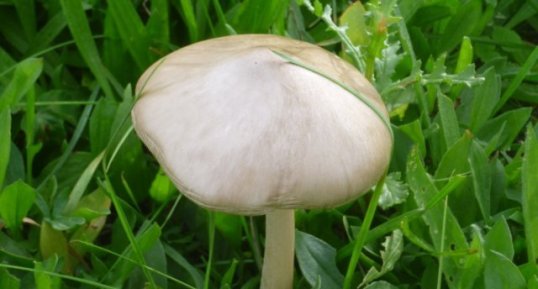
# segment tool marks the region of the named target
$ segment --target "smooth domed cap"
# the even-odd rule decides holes
[[[173,52],[149,68],[137,83],[137,92],[140,96],[131,114],[136,132],[154,155],[172,180],[184,194],[202,206],[222,211],[243,214],[263,214],[277,208],[324,208],[337,206],[355,198],[375,184],[384,172],[390,160],[392,140],[386,109],[372,85],[350,65],[315,45],[272,35],[242,35],[224,37],[200,42]],[[361,100],[349,91],[357,91],[366,101]]]

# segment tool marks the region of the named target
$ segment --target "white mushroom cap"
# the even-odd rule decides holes
[[[183,193],[199,205],[217,210],[241,214],[264,214],[274,209],[297,208],[324,208],[337,206],[354,199],[374,185],[385,171],[390,159],[392,140],[386,109],[372,85],[353,67],[332,54],[312,44],[270,35],[239,35],[208,40],[185,47],[170,54],[150,67],[137,83],[137,92],[140,96],[132,112],[133,123],[137,133],[162,166],[167,174]],[[368,99],[370,107],[349,91],[357,91]],[[286,55],[313,69],[306,69],[287,60]]]

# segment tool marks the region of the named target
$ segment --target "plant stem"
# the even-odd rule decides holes
[[[266,215],[266,236],[264,258],[262,272],[261,289],[292,289],[293,285],[294,253],[295,234],[294,219],[294,210],[276,210]]]
[[[210,279],[213,262],[214,245],[215,227],[215,217],[213,212],[209,211],[208,212],[208,228],[209,250],[209,255],[207,263],[205,275],[204,280],[204,289],[209,289],[210,287]]]
[[[347,270],[344,281],[344,289],[350,289],[353,278],[354,273],[363,247],[367,237],[369,229],[371,225],[377,206],[379,198],[381,194],[384,183],[385,175],[379,180],[376,186],[368,207],[366,215],[356,238],[352,254]]]

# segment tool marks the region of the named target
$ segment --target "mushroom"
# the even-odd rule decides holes
[[[214,210],[243,215],[266,215],[265,253],[262,274],[261,289],[288,289],[293,287],[294,232],[294,208],[331,208],[355,199],[375,184],[385,172],[389,162],[392,146],[392,136],[386,108],[373,86],[352,66],[316,45],[272,35],[236,35],[207,40],[187,46],[168,55],[148,68],[138,81],[136,90],[139,97],[132,111],[132,120],[136,132],[180,191],[200,206]]]

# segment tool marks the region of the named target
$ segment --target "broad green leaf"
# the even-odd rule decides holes
[[[75,232],[71,236],[69,240],[72,251],[73,250],[77,253],[75,261],[86,253],[86,248],[76,241],[88,242],[91,243],[98,237],[106,222],[108,213],[110,215],[110,210],[111,200],[100,187],[94,192],[83,197],[77,205],[72,214],[80,218],[83,218],[82,221],[87,220],[82,224],[76,224],[77,227]]]
[[[486,251],[494,251],[505,256],[507,259],[511,260],[514,256],[514,249],[513,244],[512,237],[509,226],[504,217],[501,217],[488,233],[485,238],[484,247]]]
[[[24,180],[26,177],[25,170],[25,166],[23,157],[18,147],[12,141],[11,143],[9,158],[7,168],[7,170],[5,174],[4,183],[6,185],[10,184],[18,180]],[[10,135],[4,135],[7,137]],[[1,163],[1,156],[0,161]],[[0,142],[1,144],[1,139]]]
[[[63,232],[54,229],[47,221],[43,221],[41,224],[39,240],[40,253],[44,260],[52,257],[56,255],[60,257],[64,258],[64,261],[68,262],[68,246],[67,241]],[[67,263],[66,266],[70,266]]]
[[[102,216],[93,219],[81,226],[74,232],[69,241],[71,247],[79,256],[83,256],[86,252],[86,248],[76,241],[80,241],[92,243],[96,240],[106,223],[107,216]]]
[[[0,288],[13,289],[20,289],[20,279],[16,277],[9,273],[9,271],[3,268],[0,268]]]
[[[450,51],[454,48],[461,42],[463,37],[470,35],[480,18],[482,7],[482,0],[469,0],[460,5],[456,13],[444,28],[441,35],[436,42],[436,52],[439,53]]]
[[[489,118],[493,112],[496,105],[500,98],[501,88],[501,82],[500,77],[492,67],[484,73],[485,80],[483,84],[472,89],[473,93],[469,127],[473,132],[477,132]]]
[[[83,58],[96,79],[108,97],[113,97],[113,91],[106,77],[107,74],[106,69],[103,65],[95,42],[91,31],[88,19],[85,14],[82,2],[78,1],[64,0],[60,0],[61,6],[69,28],[77,46]],[[113,1],[109,3],[114,3],[118,1]]]
[[[111,200],[104,192],[100,187],[93,192],[87,195],[83,196],[77,204],[76,208],[73,210],[72,215],[82,217],[88,221],[100,217],[110,214]]]
[[[23,243],[18,242],[11,238],[7,235],[0,231],[0,251],[4,256],[8,256],[26,262],[31,262],[34,260],[32,255],[28,252],[27,248],[25,248]]]
[[[536,131],[530,124],[527,128],[526,138],[524,148],[524,154],[522,168],[522,199],[523,217],[524,221],[527,246],[527,253],[529,258],[529,262],[538,262],[538,140]]]
[[[456,288],[463,289],[474,289],[479,277],[482,272],[484,264],[484,258],[483,238],[477,230],[474,230],[471,243],[470,242],[469,253],[464,259],[463,267],[461,268],[462,272],[461,278],[460,278]]]
[[[374,282],[365,287],[364,289],[397,289],[399,288],[385,281],[377,281],[375,282]]]
[[[437,98],[438,100],[439,113],[441,125],[445,142],[447,147],[451,147],[459,139],[461,135],[457,118],[454,108],[454,105],[450,98],[440,93],[439,93]]]
[[[532,113],[532,109],[524,107],[508,111],[496,117],[485,122],[483,126],[476,132],[476,137],[485,142],[491,142],[499,132],[498,141],[493,149],[505,149],[509,147],[527,122]]]
[[[526,281],[518,268],[512,261],[502,254],[495,251],[489,251],[487,254],[484,271],[484,286],[488,289],[526,289]]]
[[[470,167],[472,174],[474,193],[483,216],[484,220],[489,220],[491,211],[491,187],[492,183],[491,178],[492,174],[488,159],[484,150],[475,140],[473,140],[470,149],[468,158]]]
[[[444,206],[444,202],[438,202],[436,205],[426,210],[423,215],[423,219],[428,227],[430,236],[433,242],[435,250],[439,252],[444,252],[449,249],[455,251],[464,251],[468,250],[468,245],[463,231],[459,225],[450,208]],[[407,180],[416,202],[418,206],[424,208],[432,198],[438,195],[438,190],[432,179],[426,172],[423,164],[416,151],[417,150],[413,150],[410,155],[408,162],[407,173]],[[458,283],[462,273],[459,268],[461,260],[457,257],[443,257],[444,265],[444,274],[451,283]],[[443,225],[445,217],[443,213],[446,208],[446,220],[445,231],[443,231]],[[441,246],[443,237],[445,246]]]
[[[381,195],[378,203],[381,208],[385,210],[398,204],[405,202],[409,194],[409,192],[406,184],[401,181],[401,172],[395,172],[387,175],[383,187],[383,191]]]
[[[46,221],[51,225],[54,230],[63,231],[67,231],[75,228],[86,223],[86,221],[83,217],[73,216],[58,215],[54,215],[54,218],[45,218],[45,222]]]
[[[419,119],[414,121],[406,124],[399,127],[401,131],[403,131],[414,143],[417,147],[419,151],[421,156],[424,157],[426,156],[426,148],[425,139],[421,125]]]
[[[0,195],[0,214],[7,228],[17,231],[21,229],[23,218],[26,217],[28,212],[32,206],[36,197],[36,193],[34,189],[20,180],[4,188]]]
[[[338,270],[336,263],[336,250],[324,241],[312,235],[296,230],[296,243],[295,241],[297,259],[302,273],[305,278],[310,285],[314,287],[319,277],[321,284],[321,288],[328,289],[341,289],[343,283],[344,277]]]
[[[35,269],[34,273],[35,283],[37,289],[61,289],[61,280],[59,276],[53,276],[42,271],[52,272],[56,272],[59,266],[59,259],[56,255],[54,258],[51,258],[42,262],[35,262]]]
[[[524,42],[518,32],[514,30],[504,27],[496,25],[493,25],[491,35],[492,40],[503,44],[498,47],[512,59],[513,59],[516,64],[519,65],[523,64],[529,55],[528,54],[529,50],[520,48],[525,46]]]
[[[457,174],[467,173],[469,165],[466,156],[468,156],[471,143],[472,139],[472,135],[469,133],[464,133],[462,137],[457,140],[446,152],[443,156],[436,170],[435,175],[435,179],[440,180],[439,184],[443,184],[446,182],[445,179]]]
[[[380,270],[378,270],[374,267],[370,268],[364,277],[359,287],[361,287],[372,282],[374,280],[393,270],[395,265],[399,259],[403,251],[403,233],[399,230],[395,230],[383,243],[384,250],[381,251],[382,265]]]
[[[29,58],[17,64],[15,71],[11,80],[0,96],[0,112],[13,105],[18,103],[25,94],[31,89],[42,72],[43,66],[43,60],[36,58]]]
[[[139,288],[140,284],[145,283],[145,288],[150,289],[164,289],[171,288],[173,289],[178,287],[176,283],[172,286],[168,286],[167,279],[162,274],[152,273],[152,277],[154,281],[156,286],[154,287],[148,282],[147,282],[143,273],[142,275],[139,268],[135,268],[133,272],[131,273],[127,282],[127,288],[131,288],[135,289]],[[167,262],[163,246],[160,240],[158,240],[144,253],[144,257],[146,261],[146,265],[153,269],[157,272],[166,273],[167,271]],[[185,288],[185,286],[181,286],[181,288]]]

